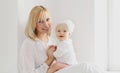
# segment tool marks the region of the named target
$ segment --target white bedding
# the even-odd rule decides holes
[[[80,64],[66,68],[63,69],[56,72],[54,73],[104,73],[99,67],[92,64],[84,63],[82,63]]]

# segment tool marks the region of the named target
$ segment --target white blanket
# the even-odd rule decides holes
[[[98,66],[91,64],[86,63],[82,63],[80,64],[66,68],[60,70],[54,73],[104,73]]]

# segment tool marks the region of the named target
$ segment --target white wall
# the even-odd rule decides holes
[[[47,7],[49,7],[50,2],[49,2],[46,0],[40,0],[42,1],[36,0],[18,0],[18,6],[17,4],[18,8],[18,47],[20,48],[21,45],[23,40],[25,39],[24,31],[27,21],[29,14],[30,10],[36,5],[43,5]]]
[[[17,73],[17,41],[18,43],[17,38],[17,1],[15,0],[0,0],[0,73]]]
[[[79,62],[85,61],[92,62],[94,61],[94,50],[95,52],[95,61],[101,65],[105,65],[107,64],[106,60],[106,56],[105,56],[107,53],[106,48],[107,50],[106,41],[106,33],[107,29],[106,24],[106,14],[107,16],[106,7],[107,7],[106,4],[107,0],[95,0],[95,2],[92,0],[69,0],[69,5],[67,2],[68,0],[63,0],[59,1],[53,0],[52,1],[48,0],[44,0],[40,1],[36,0],[32,1],[33,0],[18,0],[18,4],[17,5],[17,0],[3,0],[1,1],[0,2],[0,7],[1,11],[0,16],[0,73],[17,73],[17,54],[18,49],[21,45],[22,42],[24,38],[25,37],[23,33],[26,22],[28,15],[29,10],[35,5],[41,4],[44,5],[50,10],[53,17],[53,22],[55,23],[58,21],[69,18],[74,21],[75,24],[76,22],[76,27],[75,32],[73,36],[73,40],[75,47],[77,55]],[[94,41],[94,33],[95,35],[95,44]],[[17,12],[19,17],[17,18]],[[93,45],[94,47],[95,45],[95,51],[94,49]],[[101,35],[101,39],[99,38]],[[94,32],[95,29],[95,34]],[[100,32],[102,31],[103,33]],[[17,38],[18,35],[18,40]],[[18,47],[17,45],[18,42]],[[18,5],[18,9],[17,7]]]
[[[107,47],[108,43],[107,45],[108,41],[108,37],[107,39],[108,35],[107,37],[108,33],[108,11],[106,10],[108,10],[107,6],[108,0],[95,0],[94,7],[94,19],[95,17],[94,21],[95,27],[94,25],[95,29],[94,27],[95,35],[95,42],[94,47],[95,45],[95,51],[94,49],[95,53],[95,63],[99,65],[102,69],[107,70],[108,60],[108,45]]]
[[[85,62],[85,61],[89,62],[93,62],[94,60],[94,0],[59,0],[61,1],[57,0],[51,0],[53,1],[45,0],[41,1],[37,0],[39,1],[36,0],[36,2],[32,0],[19,0],[18,3],[19,11],[18,9],[19,15],[19,20],[18,20],[19,22],[18,29],[19,27],[18,32],[18,41],[19,39],[18,44],[19,42],[18,46],[20,47],[22,42],[24,38],[24,27],[25,27],[28,15],[28,14],[30,10],[34,5],[38,5],[38,4],[46,6],[50,11],[52,15],[53,19],[53,22],[54,24],[60,21],[65,19],[69,19],[74,20],[72,21],[76,24],[75,26],[75,30],[73,36],[73,40],[77,57],[80,63],[81,62]]]
[[[52,8],[51,12],[53,17],[54,24],[55,23],[62,20],[66,19],[70,19],[74,21],[73,22],[77,25],[75,25],[75,28],[73,36],[73,40],[75,47],[76,52],[78,60],[80,61],[78,62],[85,62],[85,61],[89,62],[93,62],[94,58],[93,59],[94,51],[94,46],[93,48],[94,40],[94,8],[93,10],[94,6],[94,0],[63,0],[57,1],[59,0],[53,0],[52,4]]]

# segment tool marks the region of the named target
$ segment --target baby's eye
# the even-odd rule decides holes
[[[66,30],[63,31],[66,32]]]
[[[46,21],[49,21],[50,19],[51,18],[47,18]]]
[[[60,32],[60,30],[57,31]]]

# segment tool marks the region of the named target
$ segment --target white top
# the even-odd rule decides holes
[[[73,48],[72,40],[70,38],[69,40],[61,41],[60,40],[57,44],[57,49],[54,53],[54,55],[57,61],[59,62],[66,63],[66,64],[73,65],[77,64],[76,56]]]
[[[19,57],[19,64],[18,62],[19,66],[18,64],[19,68],[19,72],[22,73],[46,73],[48,68],[50,67],[45,63],[45,62],[47,58],[47,51],[46,51],[48,46],[51,42],[50,41],[46,44],[43,42],[39,40],[35,41],[32,40],[28,38],[26,39],[25,39],[23,43],[21,49],[20,47],[20,51],[19,54],[20,52]]]

